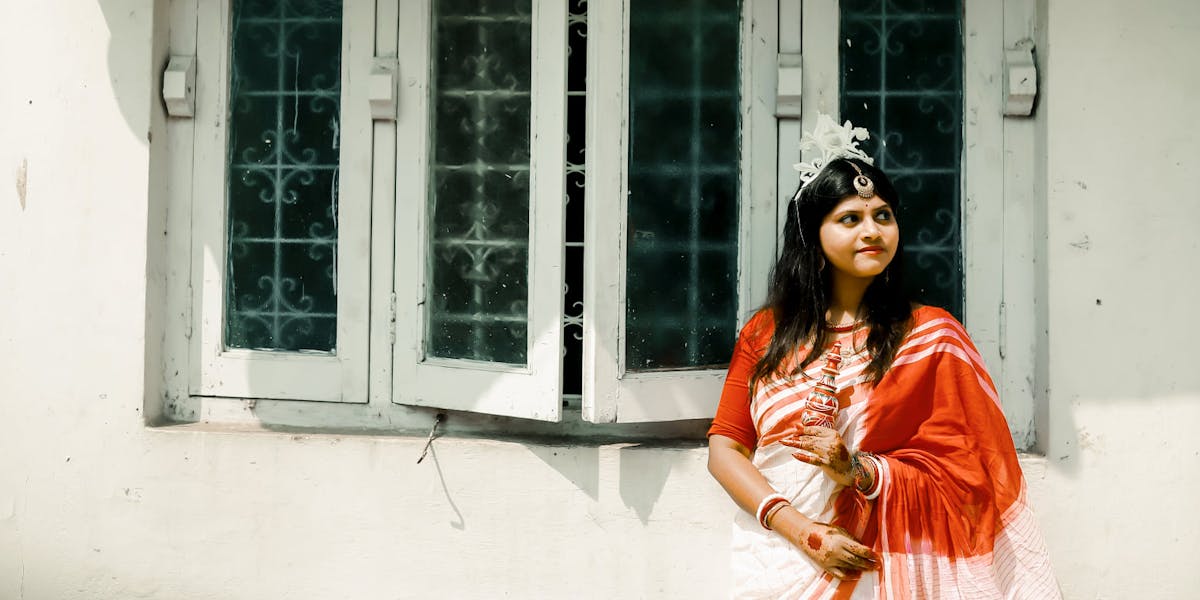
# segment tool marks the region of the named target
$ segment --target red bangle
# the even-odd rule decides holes
[[[780,504],[786,504],[790,505],[790,501],[785,496],[775,493],[764,498],[760,503],[756,512],[756,517],[760,525],[765,529],[769,530],[771,529],[767,523],[768,517],[773,513],[773,509],[781,508]]]

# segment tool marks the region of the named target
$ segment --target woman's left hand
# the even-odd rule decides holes
[[[810,426],[798,427],[796,434],[782,440],[781,444],[800,450],[792,456],[803,462],[822,468],[829,477],[841,485],[847,486],[853,483],[851,456],[837,431],[826,427]]]

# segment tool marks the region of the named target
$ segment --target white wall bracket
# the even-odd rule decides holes
[[[1028,38],[1016,43],[1014,47],[1005,50],[1005,97],[1004,116],[1027,117],[1032,115],[1038,89],[1038,74],[1033,52],[1035,43]]]
[[[795,119],[801,118],[801,106],[803,81],[802,80],[802,55],[798,53],[779,53],[777,57],[777,86],[776,117],[780,118]]]
[[[372,68],[368,78],[367,93],[372,119],[377,120],[393,121],[397,119],[398,75],[398,59],[393,57],[376,57],[373,62]]]
[[[179,118],[190,118],[194,116],[195,110],[195,56],[171,56],[163,75],[162,84],[162,96],[169,116]]]

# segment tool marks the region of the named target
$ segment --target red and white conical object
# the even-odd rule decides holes
[[[840,342],[835,342],[826,356],[819,381],[809,395],[800,417],[801,425],[834,428],[837,414],[839,409],[837,400],[835,383],[842,359]]]

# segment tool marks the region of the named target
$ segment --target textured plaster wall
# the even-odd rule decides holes
[[[145,396],[155,397],[161,326],[152,318],[163,293],[145,274],[160,275],[161,199],[153,197],[160,140],[153,76],[163,65],[151,41],[166,3],[141,0],[4,2],[10,16],[0,24],[0,424],[0,599],[149,598],[552,598],[723,597],[730,503],[707,475],[702,449],[582,445],[571,447],[442,438],[422,465],[415,464],[424,439],[144,428]],[[1042,141],[1046,229],[1042,294],[1046,323],[1046,457],[1026,461],[1030,490],[1068,598],[1190,598],[1200,596],[1200,516],[1193,510],[1200,487],[1200,370],[1194,369],[1198,239],[1200,122],[1193,100],[1200,91],[1200,72],[1187,63],[1200,51],[1200,6],[1190,0],[1163,0],[1133,9],[1118,0],[1042,1],[1044,90],[1037,121]]]
[[[1047,257],[1049,425],[1046,474],[1035,499],[1064,588],[1072,598],[1200,598],[1200,573],[1193,558],[1200,555],[1200,517],[1194,509],[1200,486],[1200,369],[1196,369],[1196,297],[1200,290],[1200,239],[1195,226],[1200,213],[1200,115],[1194,102],[1200,91],[1200,71],[1193,63],[1200,50],[1200,4],[1190,0],[1166,0],[1134,6],[1119,1],[1047,0],[1041,9],[1048,19],[1049,45],[1044,49],[1046,94],[1040,109],[1046,121]],[[1181,562],[1168,564],[1164,556],[1181,556]]]

